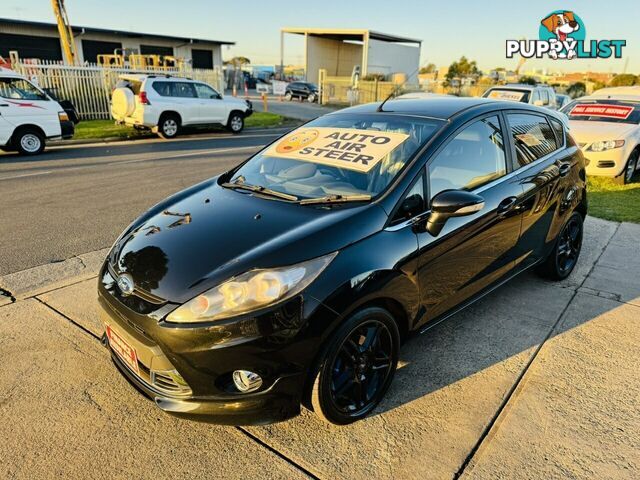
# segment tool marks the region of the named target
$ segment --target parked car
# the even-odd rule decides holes
[[[551,86],[544,84],[531,85],[527,84],[508,84],[506,85],[492,87],[485,92],[481,97],[500,100],[520,102],[555,110],[557,109],[556,98],[556,94],[554,90]]]
[[[5,68],[0,68],[0,149],[7,151],[15,151],[25,155],[33,155],[41,153],[44,149],[48,139],[72,138],[74,131],[74,125],[62,106],[29,80],[16,72]]]
[[[311,103],[318,101],[319,95],[319,89],[315,84],[307,82],[292,82],[287,85],[285,92],[285,99],[290,100],[297,98],[301,100],[306,100]]]
[[[548,278],[562,280],[572,272],[580,253],[587,203],[583,157],[558,113],[520,104],[472,98],[443,97],[430,99],[405,99],[353,107],[320,117],[281,138],[233,169],[165,199],[134,221],[116,240],[99,274],[98,295],[106,330],[103,340],[119,370],[163,411],[182,417],[225,424],[259,424],[291,418],[304,405],[329,422],[343,425],[365,417],[381,401],[393,378],[401,345],[412,333],[423,333],[521,272],[536,267]]]
[[[640,169],[640,86],[604,88],[590,95],[578,99],[565,106],[562,112],[568,115],[572,134],[586,157],[586,172],[590,175],[613,177],[617,183],[623,184],[631,182],[635,173]]]
[[[250,101],[229,97],[224,97],[208,84],[181,77],[146,75],[121,75],[112,95],[111,113],[116,122],[139,128],[151,129],[163,138],[171,139],[177,136],[184,126],[222,125],[235,134],[241,132],[244,127],[244,119],[252,114],[252,105]]]
[[[571,97],[567,95],[561,94],[556,94],[556,110],[560,110],[569,103],[571,102]]]

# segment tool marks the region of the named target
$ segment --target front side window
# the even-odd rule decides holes
[[[558,147],[555,135],[544,116],[529,114],[508,114],[508,120],[516,149],[517,159],[519,165],[524,166],[555,151]]]
[[[321,117],[292,132],[265,149],[235,171],[230,181],[260,186],[298,197],[302,199],[336,195],[342,196],[361,195],[373,197],[381,193],[406,166],[421,146],[431,139],[445,122],[439,120],[380,113],[368,114],[341,114],[337,113]]]
[[[194,85],[198,98],[205,99],[218,99],[219,95],[213,88],[205,84],[198,83]]]
[[[26,100],[48,100],[46,95],[29,82],[23,79],[17,78],[0,78],[0,96],[7,99]]]
[[[399,207],[393,218],[393,223],[411,218],[418,214],[422,213],[426,208],[424,185],[424,173],[423,171],[413,185],[405,195],[399,204]]]
[[[454,189],[471,190],[496,179],[506,174],[506,161],[504,141],[499,121],[497,116],[492,116],[473,123],[457,134],[429,164],[428,168],[429,176],[429,194],[431,198],[443,190]]]
[[[196,98],[196,93],[193,84],[180,82],[174,82],[174,92],[175,92],[173,96],[181,98]]]

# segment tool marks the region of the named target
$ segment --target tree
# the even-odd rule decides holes
[[[450,66],[446,76],[447,81],[451,82],[450,81],[455,78],[461,78],[480,75],[481,73],[477,67],[476,61],[470,61],[463,55],[458,62],[453,62]]]
[[[585,95],[586,91],[586,87],[585,83],[581,82],[575,82],[568,87],[566,91],[568,95],[572,97],[572,98],[576,98]]]
[[[522,76],[524,77],[520,77],[519,82],[523,84],[531,85],[535,85],[538,83],[536,79],[530,76]]]
[[[435,64],[431,63],[430,63],[423,67],[421,68],[419,72],[421,74],[429,74],[434,73],[436,72],[436,68]]]
[[[614,76],[612,80],[610,81],[609,86],[613,87],[624,86],[631,86],[637,83],[639,79],[636,75],[632,74],[619,74]]]
[[[223,61],[224,65],[231,65],[237,68],[251,63],[250,59],[246,57],[240,56],[236,56],[229,60],[224,62]]]

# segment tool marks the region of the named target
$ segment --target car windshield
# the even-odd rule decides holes
[[[0,96],[9,99],[32,100],[47,100],[47,97],[38,89],[33,85],[25,80],[18,78],[0,78]]]
[[[334,114],[321,117],[286,135],[255,156],[233,174],[230,183],[240,183],[260,187],[304,199],[331,196],[359,198],[374,197],[383,191],[407,164],[417,150],[431,138],[444,123],[440,120],[379,113],[369,114]]]
[[[561,111],[567,115],[570,120],[604,122],[615,123],[640,124],[640,102],[632,101],[625,101],[609,99],[601,99],[597,100],[581,99],[573,102],[565,106]]]
[[[513,101],[520,102],[528,103],[529,99],[530,92],[526,90],[504,89],[495,88],[490,90],[482,96],[489,98],[499,100]]]

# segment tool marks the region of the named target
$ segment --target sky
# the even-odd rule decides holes
[[[506,59],[504,42],[508,39],[537,38],[540,20],[556,9],[573,10],[585,23],[587,39],[623,39],[627,41],[622,60],[604,59],[557,61],[549,60],[528,60],[523,69],[545,68],[555,71],[583,71],[622,72],[627,62],[627,72],[640,74],[640,30],[637,26],[639,9],[637,0],[566,0],[562,2],[548,1],[496,0],[481,2],[470,0],[395,0],[391,1],[321,0],[305,2],[284,0],[257,1],[153,0],[65,0],[71,25],[87,26],[212,39],[235,41],[235,46],[223,49],[223,58],[228,59],[235,55],[247,56],[254,64],[277,64],[280,57],[280,27],[364,28],[423,40],[421,52],[421,64],[433,63],[439,66],[446,66],[463,55],[477,61],[481,70],[487,71],[496,67],[515,68],[518,59]],[[50,0],[1,0],[0,17],[26,20],[54,22]],[[287,35],[285,39],[285,64],[303,64],[303,44],[299,36]]]

